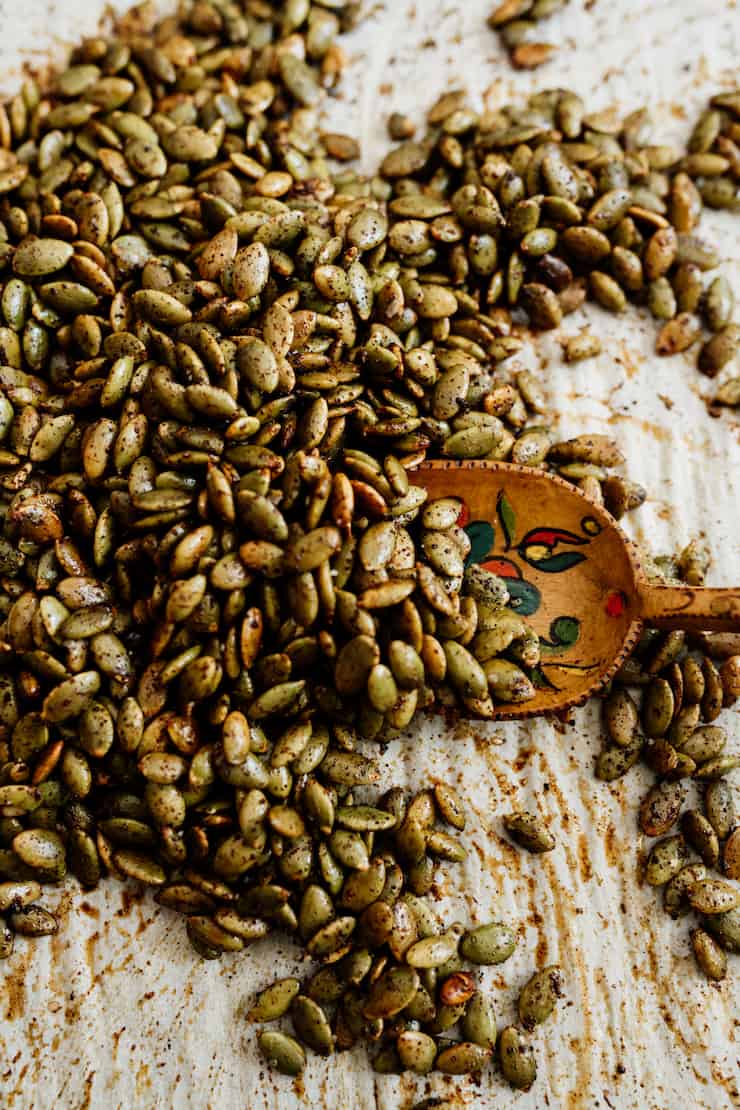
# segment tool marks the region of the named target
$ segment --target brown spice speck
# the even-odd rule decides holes
[[[27,948],[14,960],[12,973],[5,976],[6,1009],[3,1016],[8,1021],[14,1021],[24,1016],[26,1003],[26,997],[25,980],[29,965],[34,954]]]

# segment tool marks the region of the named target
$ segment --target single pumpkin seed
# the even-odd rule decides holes
[[[305,1052],[298,1041],[289,1035],[278,1031],[262,1030],[258,1036],[260,1050],[270,1066],[274,1068],[283,1074],[291,1076],[299,1075],[305,1067],[306,1059]]]

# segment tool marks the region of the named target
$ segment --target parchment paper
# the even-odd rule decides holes
[[[740,960],[734,957],[727,981],[711,986],[698,974],[690,952],[686,919],[676,924],[665,915],[653,889],[639,885],[639,859],[646,846],[636,827],[637,801],[652,777],[637,770],[615,787],[596,782],[591,771],[600,733],[598,706],[590,705],[569,729],[545,723],[445,728],[426,721],[389,749],[383,761],[384,786],[450,781],[460,789],[469,809],[467,864],[441,868],[440,905],[448,920],[522,922],[521,940],[514,958],[483,976],[500,1000],[500,1026],[514,1020],[513,998],[536,966],[558,961],[566,971],[567,999],[537,1035],[538,1082],[527,1096],[510,1093],[491,1068],[478,1085],[466,1079],[375,1076],[362,1049],[323,1061],[313,1055],[302,1078],[294,1082],[266,1071],[243,1013],[254,993],[279,974],[309,972],[290,942],[262,942],[215,965],[193,957],[180,919],[111,880],[91,895],[70,887],[61,894],[62,930],[57,938],[17,943],[15,955],[0,970],[0,1107],[10,1110],[179,1110],[407,1108],[426,1095],[446,1096],[469,1108],[722,1108],[740,1104],[737,1032],[740,997]],[[346,42],[351,74],[328,111],[332,127],[363,136],[363,157],[369,169],[386,146],[384,120],[393,108],[418,116],[444,88],[462,86],[493,105],[535,87],[574,87],[599,109],[615,101],[625,112],[648,102],[655,110],[655,140],[681,138],[712,91],[737,84],[740,20],[737,4],[723,0],[601,0],[585,5],[577,1],[547,24],[547,38],[564,46],[556,60],[533,74],[514,74],[495,35],[483,25],[492,0],[386,0]],[[665,553],[703,530],[714,552],[710,584],[739,581],[740,456],[737,417],[710,418],[699,394],[708,386],[685,357],[655,358],[653,322],[633,308],[618,319],[590,306],[541,339],[529,363],[539,368],[563,433],[606,432],[616,435],[629,459],[629,473],[650,490],[649,501],[627,524],[636,538]],[[23,60],[37,65],[97,26],[104,0],[0,0],[1,85],[16,88]],[[549,816],[559,847],[542,859],[516,851],[502,838],[501,815],[514,805],[540,809]],[[729,258],[725,268],[740,290],[740,221],[710,212],[705,233]],[[586,321],[605,340],[602,357],[569,368],[561,361],[559,334],[574,334]],[[739,717],[725,711],[723,722],[740,746]]]

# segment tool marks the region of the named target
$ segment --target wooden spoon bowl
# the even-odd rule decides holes
[[[644,626],[715,631],[740,631],[740,590],[653,584],[643,574],[638,550],[607,511],[565,480],[542,470],[497,462],[452,460],[426,463],[413,472],[412,481],[428,491],[430,499],[454,496],[464,503],[459,523],[466,529],[472,544],[469,562],[478,563],[504,578],[510,591],[510,606],[527,618],[541,639],[541,662],[532,677],[537,689],[536,697],[524,703],[502,705],[496,715],[498,719],[523,718],[562,711],[582,703],[611,679],[635,645]]]

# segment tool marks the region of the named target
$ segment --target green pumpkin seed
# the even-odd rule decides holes
[[[627,302],[625,294],[622,289],[612,277],[603,271],[593,270],[589,278],[589,288],[595,300],[604,308],[612,312],[619,313],[625,310]]]
[[[504,826],[516,842],[529,851],[538,854],[551,851],[555,846],[555,839],[546,827],[544,821],[535,814],[520,812],[509,815],[504,818]]]
[[[69,833],[67,845],[69,868],[83,885],[91,888],[96,886],[100,879],[102,870],[99,853],[95,842],[91,836],[79,829],[74,829]]]
[[[717,940],[723,949],[730,952],[740,952],[740,909],[736,908],[728,911],[709,915],[703,918],[702,924]]]
[[[492,1051],[496,1047],[497,1034],[495,1014],[491,1000],[479,991],[472,996],[468,1003],[462,1021],[462,1031],[465,1039]]]
[[[351,872],[343,883],[341,894],[341,902],[342,906],[353,912],[359,912],[375,902],[382,894],[385,886],[386,876],[386,867],[383,859],[372,859],[367,870]]]
[[[423,968],[438,967],[450,960],[457,951],[459,940],[457,935],[448,933],[442,936],[433,936],[422,939],[411,945],[405,953],[406,962],[412,967]]]
[[[716,867],[719,859],[719,842],[716,834],[711,824],[703,814],[696,810],[688,810],[681,817],[681,827],[684,835],[689,844],[694,848],[708,867]]]
[[[41,803],[41,797],[37,788],[23,784],[9,784],[0,787],[0,806],[16,807],[26,812],[33,812]]]
[[[623,687],[615,687],[610,693],[604,705],[604,722],[612,742],[626,748],[632,744],[638,724],[638,711],[635,703],[628,692]]]
[[[699,338],[700,328],[699,321],[688,313],[680,313],[661,328],[656,341],[656,352],[660,355],[671,355],[686,350]]]
[[[431,1036],[420,1031],[407,1030],[401,1033],[396,1042],[396,1049],[402,1067],[418,1074],[426,1074],[433,1069],[437,1052],[437,1044]]]
[[[697,762],[701,763],[721,754],[726,744],[726,734],[720,726],[707,725],[702,727],[697,727],[677,743],[677,749]]]
[[[19,834],[13,840],[13,849],[20,860],[35,871],[53,876],[58,879],[63,878],[66,868],[64,843],[58,834],[50,829],[27,829]]]
[[[719,275],[709,285],[704,300],[703,309],[707,324],[712,332],[719,332],[730,323],[735,303],[734,291],[724,275]]]
[[[516,935],[511,928],[501,923],[492,923],[480,927],[465,934],[460,944],[460,954],[466,959],[477,964],[498,964],[507,960],[513,952],[516,946]]]
[[[651,836],[659,836],[668,831],[676,823],[685,795],[685,787],[679,782],[662,782],[653,787],[644,798],[640,806],[639,821],[640,827],[645,834]]]
[[[250,706],[248,712],[249,719],[258,720],[277,714],[283,714],[290,711],[305,688],[305,680],[298,680],[279,684],[256,699]]]
[[[647,882],[651,885],[663,885],[673,878],[688,862],[689,857],[687,849],[681,836],[671,836],[659,841],[653,845],[646,867],[645,876]]]
[[[737,325],[729,324],[714,335],[702,346],[698,360],[698,366],[701,371],[708,376],[713,377],[733,358],[740,340],[740,329]]]
[[[399,694],[396,681],[390,669],[385,664],[376,664],[371,669],[367,679],[367,694],[372,705],[379,713],[385,713],[389,711],[396,705]]]
[[[673,718],[675,709],[675,702],[673,692],[667,680],[659,677],[652,680],[646,692],[642,707],[642,722],[646,737],[652,738],[661,737],[667,732]]]
[[[361,635],[348,641],[339,654],[334,670],[334,679],[338,693],[349,695],[359,693],[365,686],[374,667],[379,663],[380,651],[376,641],[367,636]]]
[[[298,1041],[287,1034],[276,1031],[261,1031],[258,1037],[259,1047],[268,1064],[283,1074],[291,1076],[299,1075],[305,1067],[306,1059],[305,1052]]]
[[[116,866],[126,876],[146,884],[158,886],[164,884],[167,877],[166,873],[162,867],[149,857],[129,849],[120,849],[113,854],[113,859]]]
[[[527,701],[534,697],[535,691],[531,681],[523,671],[513,663],[503,659],[496,658],[485,662],[484,670],[491,693],[498,701],[517,703]]]
[[[215,953],[217,959],[221,953],[241,951],[244,947],[244,941],[241,937],[219,925],[216,920],[206,916],[193,915],[188,918],[186,927],[188,936],[194,948],[207,958],[214,958],[205,953]]]
[[[672,917],[677,918],[688,911],[688,893],[692,886],[706,877],[706,868],[701,864],[690,864],[679,871],[668,883],[665,888],[664,899],[665,909]]]
[[[316,932],[306,946],[306,950],[315,958],[323,958],[330,955],[343,945],[355,929],[356,921],[354,917],[346,916],[337,918]]]
[[[522,1032],[512,1025],[503,1030],[499,1038],[498,1051],[501,1070],[504,1078],[511,1087],[518,1090],[529,1090],[536,1078],[536,1063],[531,1045]]]
[[[18,246],[13,257],[13,268],[16,273],[24,277],[44,277],[62,269],[68,264],[74,254],[74,249],[69,243],[55,239],[27,239]]]
[[[719,755],[702,763],[700,767],[696,769],[695,776],[698,780],[711,781],[721,778],[729,772],[740,766],[740,756],[726,755]]]
[[[614,189],[603,194],[592,206],[588,213],[588,223],[597,230],[604,232],[616,226],[626,213],[632,201],[632,196],[629,190],[623,189]]]
[[[39,884],[33,881],[0,882],[0,911],[4,914],[11,910],[21,909],[36,901],[42,891]]]
[[[737,880],[740,876],[740,829],[735,828],[724,844],[722,850],[722,864],[725,875],[730,879]]]
[[[547,1019],[553,1011],[558,1000],[562,995],[562,976],[560,968],[554,965],[545,968],[535,974],[525,986],[519,996],[518,1005],[519,1017],[524,1027],[530,1030]]]
[[[399,1013],[409,1005],[418,991],[420,984],[418,973],[414,968],[399,966],[385,971],[376,981],[371,988],[368,1000],[363,1009],[364,1016],[368,1019],[380,1018],[387,1019]]]
[[[706,815],[720,840],[726,839],[734,825],[735,819],[734,799],[729,785],[721,779],[709,782],[704,797],[704,804]]]
[[[441,1051],[436,1060],[436,1069],[444,1073],[458,1075],[479,1072],[487,1065],[490,1059],[490,1050],[473,1042],[462,1041]]]
[[[334,1045],[334,1037],[327,1018],[320,1005],[310,998],[304,995],[298,994],[293,1001],[290,1010],[292,1022],[298,1038],[319,1054],[328,1055],[332,1053]]]
[[[453,788],[443,783],[437,783],[434,789],[434,796],[436,805],[443,820],[448,824],[459,830],[464,830],[466,822],[462,802]]]
[[[549,329],[557,327],[562,321],[562,307],[554,292],[545,285],[538,283],[527,283],[522,286],[521,293],[522,306],[527,312],[533,327],[539,329]]]

